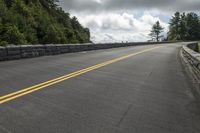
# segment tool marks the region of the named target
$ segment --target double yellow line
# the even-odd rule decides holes
[[[114,63],[128,58],[136,55],[140,54],[156,49],[160,47],[159,45],[159,47],[155,47],[148,49],[135,53],[130,54],[122,57],[107,61],[90,67],[74,72],[57,78],[41,83],[34,86],[23,89],[19,91],[14,92],[0,97],[0,104],[2,104],[15,99],[23,96],[34,92],[42,89],[53,85],[61,82],[83,74],[97,69],[108,65]]]

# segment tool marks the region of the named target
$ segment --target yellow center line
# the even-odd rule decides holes
[[[0,104],[2,104],[15,99],[23,96],[34,92],[45,88],[56,84],[61,82],[78,76],[83,74],[97,69],[108,65],[114,63],[128,58],[140,54],[156,49],[162,47],[160,46],[156,47],[155,47],[148,49],[135,53],[130,54],[125,56],[114,59],[98,64],[81,70],[65,75],[48,81],[32,86],[15,92],[5,95],[0,97]]]
[[[52,82],[59,80],[63,78],[65,78],[78,73],[85,71],[89,69],[96,68],[94,67],[99,66],[99,64],[88,68],[77,71],[70,74],[59,77],[55,79],[51,80],[38,84],[34,86],[32,86],[28,88],[15,92],[4,96],[1,96],[0,99],[1,100],[14,95],[27,91],[33,89],[37,87],[39,87],[43,85],[45,85]]]

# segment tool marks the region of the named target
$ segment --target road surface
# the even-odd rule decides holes
[[[175,44],[164,44],[119,48],[86,52],[49,56],[31,59],[20,60],[4,62],[0,62],[0,133],[200,133],[200,110],[199,103],[192,94],[192,82],[186,74],[179,57],[179,51],[181,47],[181,43]]]

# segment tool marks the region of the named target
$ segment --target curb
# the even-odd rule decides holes
[[[194,96],[199,100],[200,100],[200,62],[199,57],[200,53],[195,52],[195,51],[188,47],[188,45],[195,45],[198,43],[191,43],[193,44],[188,44],[183,46],[180,52],[180,56],[182,60],[182,64],[185,69],[188,76],[192,81],[193,87],[191,88]]]
[[[199,43],[189,43],[191,44],[184,45],[182,48],[184,57],[185,57],[193,68],[197,75],[195,76],[198,76],[200,79],[200,53],[196,52],[195,49],[198,44]]]

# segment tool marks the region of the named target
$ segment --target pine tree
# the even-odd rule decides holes
[[[179,32],[180,36],[180,40],[186,40],[187,34],[188,36],[187,29],[187,22],[186,18],[187,18],[184,12],[182,15],[181,13],[180,23]]]
[[[186,19],[187,37],[186,35],[186,39],[188,40],[199,40],[200,38],[200,21],[198,15],[192,12],[190,13],[188,13]]]
[[[157,40],[155,41],[159,42],[160,38],[164,36],[160,35],[163,31],[164,29],[160,24],[160,23],[158,20],[152,27],[151,33],[148,35],[152,37],[152,40]]]
[[[199,40],[200,38],[200,21],[199,16],[195,13],[192,12],[190,13],[185,14],[185,13],[180,14],[179,12],[176,12],[174,16],[170,19],[168,37],[169,40],[190,40],[188,41]]]
[[[176,12],[174,16],[170,20],[169,25],[170,23],[168,36],[170,40],[180,40],[181,36],[180,38],[180,25],[181,17],[179,12]]]

